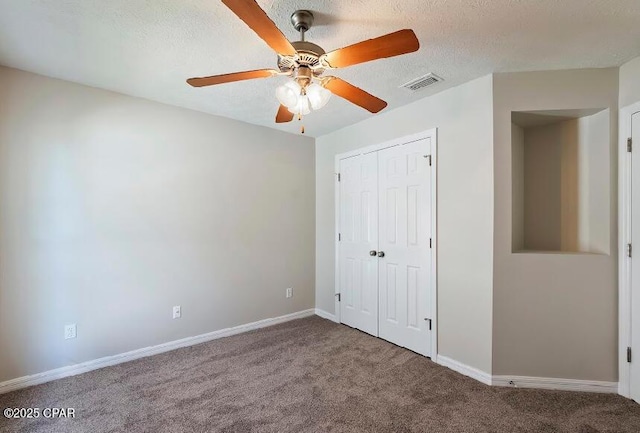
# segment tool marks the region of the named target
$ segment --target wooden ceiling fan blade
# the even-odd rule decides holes
[[[329,90],[334,94],[343,98],[373,113],[377,113],[387,106],[386,102],[347,82],[337,77],[328,77],[329,79],[325,82],[324,87]]]
[[[240,72],[204,77],[191,78],[187,80],[187,83],[194,87],[200,87],[226,83],[259,78],[267,78],[275,75],[279,72],[272,69],[263,69],[261,70],[256,70]]]
[[[329,52],[323,56],[324,61],[333,68],[341,68],[374,60],[396,56],[417,51],[420,46],[419,42],[414,32],[409,29],[405,29],[376,38],[371,39]]]
[[[287,107],[281,104],[279,108],[275,119],[276,123],[284,123],[292,121],[294,117],[294,114],[287,109]]]
[[[223,3],[243,21],[278,54],[287,55],[296,55],[295,49],[271,19],[267,15],[261,7],[253,0],[222,0]]]

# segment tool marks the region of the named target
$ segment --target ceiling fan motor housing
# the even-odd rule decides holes
[[[291,43],[297,52],[297,56],[278,55],[278,67],[283,72],[293,71],[302,66],[310,68],[313,72],[314,76],[318,77],[326,70],[321,66],[320,58],[325,52],[323,48],[313,43],[306,41],[297,41]]]

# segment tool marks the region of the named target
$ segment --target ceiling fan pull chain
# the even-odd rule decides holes
[[[301,124],[301,134],[304,134],[305,132],[304,124]],[[302,121],[302,117],[303,117],[301,112],[299,112],[298,115],[298,121]]]

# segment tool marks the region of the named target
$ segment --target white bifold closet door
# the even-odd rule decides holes
[[[633,245],[633,251],[631,261],[631,347],[634,351],[630,365],[630,397],[640,404],[640,260],[638,257],[640,254],[640,112],[632,114],[632,132],[633,152],[631,152],[631,178],[632,183],[631,190],[631,245]]]
[[[431,253],[431,168],[427,157],[430,153],[430,138],[340,160],[340,206],[339,279],[341,322],[427,356],[431,356]]]
[[[379,205],[379,250],[385,254],[379,260],[379,336],[387,340],[422,354],[428,354],[431,346],[430,318],[431,314],[430,272],[431,254],[430,244],[431,230],[431,195],[429,163],[425,157],[428,151],[424,149],[427,139],[378,151]]]
[[[378,257],[369,253],[377,250],[378,238],[378,210],[377,155],[373,153],[341,160],[340,205],[340,225],[339,276],[341,300],[341,322],[376,336],[378,335]]]

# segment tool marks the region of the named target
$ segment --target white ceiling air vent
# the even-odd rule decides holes
[[[443,81],[443,79],[433,73],[429,73],[425,75],[417,78],[409,82],[404,84],[400,87],[408,89],[412,91],[417,91],[425,88],[441,81]]]

